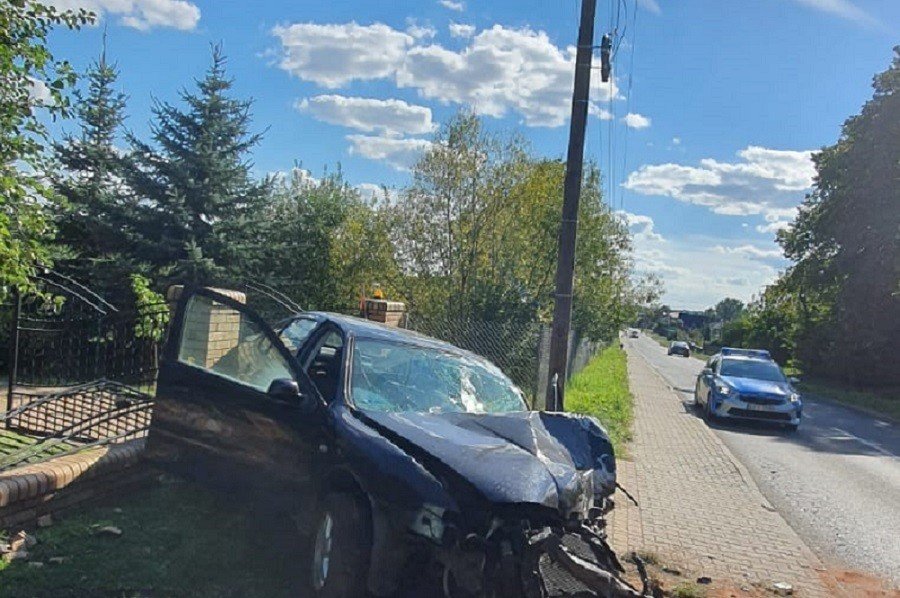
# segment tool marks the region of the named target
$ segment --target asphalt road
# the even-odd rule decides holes
[[[804,417],[798,432],[793,433],[762,424],[714,424],[715,432],[750,472],[763,494],[818,556],[831,565],[873,573],[900,585],[900,426],[849,409],[804,397]],[[642,334],[638,339],[628,339],[629,352],[646,360],[690,405],[693,401],[694,383],[704,363],[699,359],[667,356],[665,349],[652,339]]]

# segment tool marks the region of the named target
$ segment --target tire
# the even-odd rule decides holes
[[[711,404],[708,395],[705,403],[703,415],[704,419],[707,423],[711,423],[715,421],[716,417],[712,411]]]
[[[310,566],[310,584],[313,596],[320,598],[357,598],[365,595],[371,547],[371,522],[367,506],[360,497],[345,493],[330,493],[322,501],[313,536]]]
[[[789,424],[785,426],[785,429],[790,433],[795,433],[797,432],[799,428],[799,424]]]

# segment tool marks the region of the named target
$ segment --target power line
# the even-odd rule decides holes
[[[632,99],[633,95],[633,82],[634,58],[636,43],[636,24],[638,8],[638,1],[635,0],[634,10],[632,12],[632,19],[629,66],[626,106],[626,114],[631,112]],[[628,145],[629,127],[625,126],[623,145],[623,164],[622,168],[623,176],[626,175],[628,168]],[[620,191],[620,209],[624,210],[624,191]]]

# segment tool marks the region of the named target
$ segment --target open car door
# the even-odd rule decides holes
[[[174,474],[236,492],[235,498],[263,498],[274,507],[276,502],[295,513],[303,489],[310,481],[311,458],[319,436],[312,402],[318,399],[307,376],[271,328],[241,301],[242,295],[201,288],[182,291],[160,365],[153,418],[148,445],[148,455],[152,463]]]

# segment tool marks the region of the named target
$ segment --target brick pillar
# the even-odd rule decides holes
[[[204,297],[198,297],[190,306],[185,316],[179,359],[206,368],[212,367],[218,360],[239,343],[241,336],[241,313],[223,304],[212,301]],[[210,290],[226,296],[242,304],[246,303],[246,293],[226,289],[210,288]],[[183,285],[174,285],[168,289],[167,300],[174,309],[183,291]]]
[[[362,316],[370,320],[380,322],[392,326],[398,326],[404,323],[405,309],[405,304],[401,302],[382,300],[384,299],[366,299],[364,312]]]

